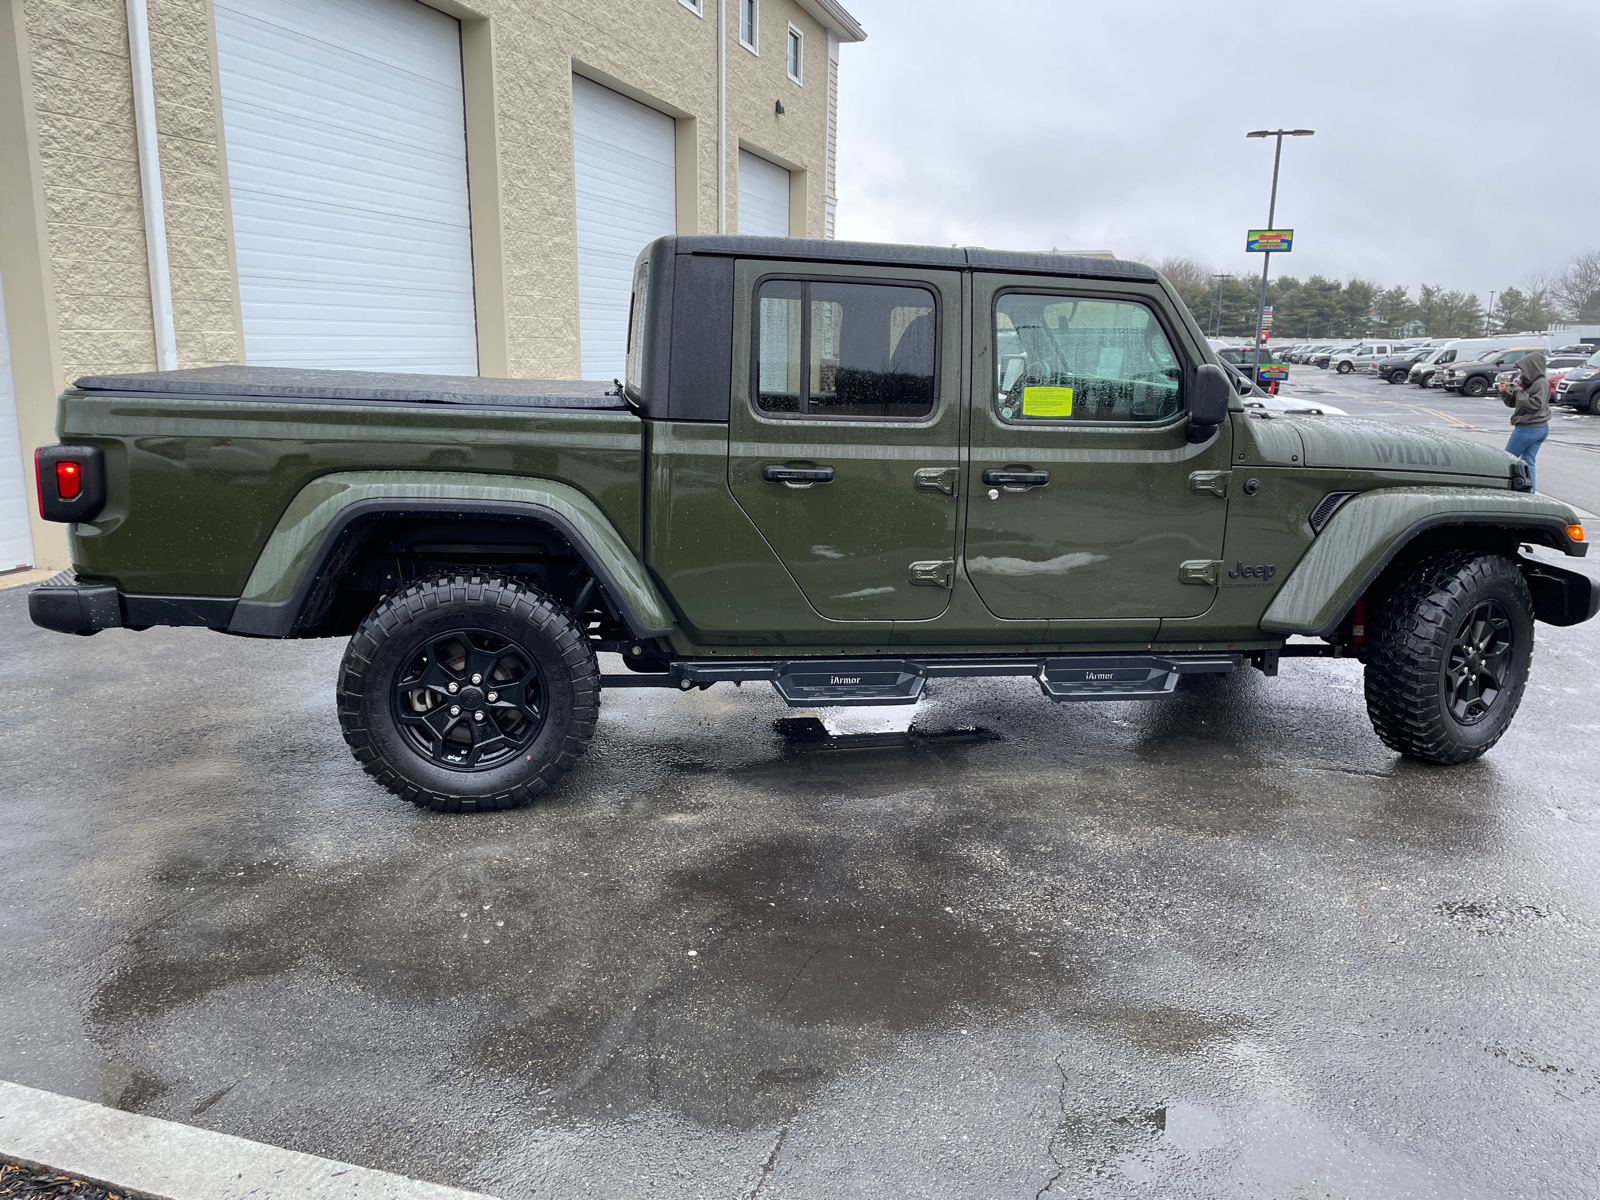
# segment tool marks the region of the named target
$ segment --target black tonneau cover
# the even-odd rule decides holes
[[[404,403],[429,403],[545,409],[613,410],[627,407],[622,398],[611,394],[613,383],[582,381],[557,381],[276,367],[218,366],[182,370],[83,376],[74,385],[84,391],[189,395],[200,397],[254,397],[285,401],[370,401]]]

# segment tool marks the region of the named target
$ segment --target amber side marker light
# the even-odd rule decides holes
[[[1585,539],[1584,530],[1581,524],[1569,524],[1567,527],[1567,534],[1570,540],[1577,542],[1583,542]]]
[[[55,464],[57,492],[62,500],[74,500],[81,492],[81,469],[79,463],[68,461],[60,461]]]

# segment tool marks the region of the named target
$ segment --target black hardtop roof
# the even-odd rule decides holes
[[[610,393],[611,383],[580,381],[556,381],[352,370],[251,366],[214,366],[164,371],[83,376],[74,383],[81,390],[204,396],[236,396],[297,401],[316,400],[357,400],[404,403],[434,403],[525,408],[590,409],[624,409],[624,400]]]
[[[1123,260],[1063,254],[1003,251],[974,247],[944,247],[799,238],[708,235],[673,235],[658,240],[672,252],[683,254],[950,269],[973,269],[1120,280],[1156,281],[1158,272],[1144,264]]]

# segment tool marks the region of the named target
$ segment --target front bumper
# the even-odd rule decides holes
[[[71,569],[42,582],[28,596],[29,617],[35,625],[58,632],[87,636],[109,628],[145,629],[154,625],[196,626],[224,630],[230,623],[238,599],[191,596],[137,595],[124,594],[111,585],[80,585]]]
[[[1591,407],[1595,391],[1600,388],[1600,378],[1575,381],[1566,378],[1559,382],[1551,402],[1576,407]]]

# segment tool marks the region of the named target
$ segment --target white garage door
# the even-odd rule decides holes
[[[477,358],[459,22],[415,0],[214,0],[247,363],[254,365],[319,366],[476,375]]]
[[[3,297],[3,288],[0,288],[0,572],[31,565],[33,561],[27,487],[24,472]]]
[[[739,234],[751,236],[790,236],[790,172],[748,151],[740,150],[738,157],[737,225]]]
[[[676,231],[674,119],[580,76],[572,77],[581,363],[583,379],[608,380],[623,376],[633,263],[649,241]]]

